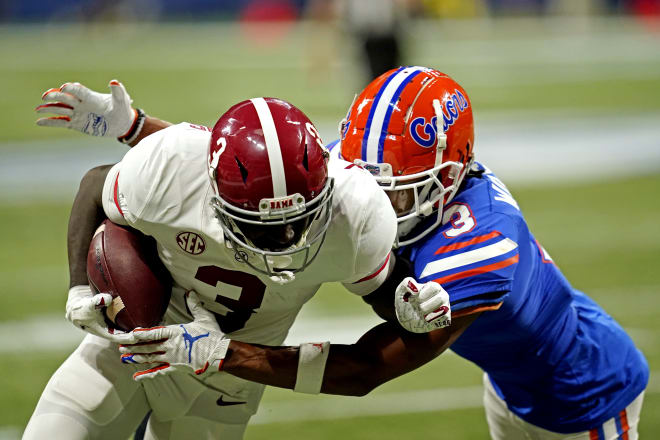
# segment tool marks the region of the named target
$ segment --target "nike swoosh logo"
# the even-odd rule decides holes
[[[238,401],[236,402],[231,402],[225,401],[223,400],[223,396],[221,395],[217,402],[216,402],[218,406],[230,406],[235,405],[246,404],[247,402]]]

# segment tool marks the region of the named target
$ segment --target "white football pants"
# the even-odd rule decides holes
[[[617,416],[618,420],[610,419],[601,426],[592,430],[570,434],[564,434],[552,432],[526,422],[509,410],[506,404],[496,393],[487,375],[485,373],[483,377],[484,387],[484,403],[491,439],[496,440],[614,440],[619,439],[638,440],[638,426],[643,399],[643,392],[627,407]]]
[[[249,418],[256,412],[264,387],[223,373],[214,374],[204,383],[189,374],[175,374],[137,382],[132,379],[132,374],[139,369],[135,366],[121,363],[117,346],[99,337],[87,335],[80,345],[51,377],[24,432],[23,439],[28,440],[38,439],[61,440],[104,439],[120,440],[130,438],[148,411],[152,410],[145,436],[147,440],[201,439],[238,440],[242,438]]]

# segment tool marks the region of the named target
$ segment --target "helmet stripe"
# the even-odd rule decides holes
[[[400,67],[400,68],[390,75],[389,77],[381,87],[375,97],[370,110],[364,132],[362,143],[362,151],[361,158],[363,161],[367,161],[367,157],[368,139],[371,133],[372,124],[377,106],[382,94],[394,77],[404,69],[404,67]]]
[[[282,155],[278,136],[272,115],[267,103],[264,98],[255,98],[251,100],[256,110],[263,130],[269,161],[273,186],[273,197],[283,197],[287,195],[286,181]]]
[[[408,66],[410,67],[401,68],[394,72],[383,85],[374,99],[365,130],[362,147],[362,160],[373,163],[380,163],[383,159],[383,147],[386,134],[392,112],[397,101],[404,88],[413,78],[426,69],[418,66]]]
[[[388,132],[388,128],[392,113],[399,98],[404,89],[422,70],[417,70],[404,79],[396,90],[391,100],[386,113],[382,127],[381,134],[378,142],[377,163],[383,163],[383,155],[385,138]]]

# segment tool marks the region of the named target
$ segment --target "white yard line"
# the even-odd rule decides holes
[[[0,353],[29,353],[33,354],[72,351],[84,337],[84,332],[76,328],[64,319],[64,309],[61,314],[36,316],[20,321],[7,321],[0,323],[0,338],[3,342],[0,346]]]
[[[660,114],[576,116],[572,114],[563,115],[547,111],[530,111],[525,114],[519,112],[479,113],[476,131],[478,160],[484,163],[506,182],[511,184],[566,183],[660,172]],[[87,170],[96,165],[120,161],[127,149],[106,140],[77,139],[55,141],[50,149],[43,147],[44,141],[7,143],[0,151],[0,203],[30,203],[36,200],[71,201],[81,178]],[[335,121],[326,121],[319,124],[323,138],[329,141],[337,138]],[[63,144],[76,144],[78,148],[61,148]],[[621,145],[626,145],[626,154],[621,156]],[[35,174],[41,176],[38,180],[34,179]],[[616,124],[616,130],[611,129],[612,124]]]
[[[63,314],[34,316],[24,320],[0,322],[0,350],[0,354],[22,353],[57,352],[72,350],[82,339],[85,334],[66,321]],[[334,343],[350,344],[354,342],[366,331],[382,321],[374,314],[339,316],[323,316],[322,311],[313,303],[303,309],[288,335],[285,344],[296,345],[304,342],[329,340]],[[658,331],[636,328],[626,328],[627,331],[644,351],[657,352]],[[637,288],[634,292],[660,292],[660,286],[649,286],[645,288]],[[598,290],[601,294],[606,291]]]
[[[339,396],[325,396],[321,399],[315,398],[293,401],[266,402],[261,405],[257,413],[251,420],[250,424],[262,424],[314,420],[341,419],[368,416],[375,416],[475,408],[482,407],[482,386],[473,386],[471,387],[441,388],[418,391],[376,394],[357,398],[350,398]]]

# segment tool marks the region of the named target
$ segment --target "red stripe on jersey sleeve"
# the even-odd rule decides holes
[[[496,263],[495,263],[477,268],[471,269],[442,277],[432,280],[440,284],[460,279],[466,278],[471,276],[496,270],[515,264],[519,261],[519,255],[517,254],[507,259]]]
[[[118,198],[118,180],[119,174],[118,172],[116,179],[115,179],[113,195],[114,195],[114,202],[119,212],[122,216],[123,217],[125,217],[123,212],[120,206]]]
[[[481,243],[488,240],[501,235],[498,231],[491,232],[491,233],[476,237],[470,240],[464,241],[441,247],[433,254],[436,255],[460,249],[475,244]]]
[[[375,277],[386,267],[387,267],[390,257],[391,253],[389,253],[386,258],[383,264],[373,273],[351,284],[357,284],[371,279]]]

